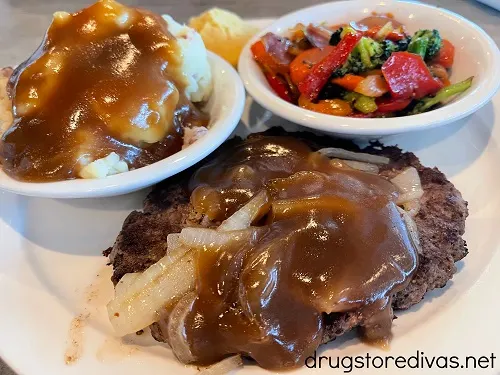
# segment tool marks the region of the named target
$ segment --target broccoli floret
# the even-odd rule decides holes
[[[388,59],[392,53],[400,51],[400,50],[397,44],[389,40],[385,40],[381,42],[381,44],[383,51],[381,57],[384,61]]]
[[[342,37],[341,36],[343,31],[343,27],[341,27],[338,29],[331,35],[329,43],[330,45],[334,46],[338,45]]]
[[[435,96],[426,97],[417,102],[416,106],[411,110],[409,114],[413,115],[425,112],[431,109],[435,106],[445,101],[458,94],[462,93],[471,87],[474,76],[463,81],[449,86],[444,88],[437,92]]]
[[[389,40],[385,40],[380,43],[368,37],[363,37],[350,55],[347,61],[342,68],[338,69],[334,74],[332,78],[342,77],[346,74],[358,74],[373,69],[380,68],[393,52],[403,51],[407,49],[408,45],[408,40],[403,40],[400,42],[393,42]]]
[[[411,42],[408,47],[408,51],[413,53],[418,54],[425,60],[430,60],[438,53],[441,48],[442,44],[442,39],[439,33],[439,31],[434,29],[435,30],[420,30],[415,33],[413,37]]]
[[[357,45],[354,52],[358,54],[361,61],[365,67],[366,70],[376,68],[380,63],[380,57],[384,52],[381,44],[370,38],[363,37]]]
[[[347,74],[358,74],[381,66],[382,62],[380,57],[383,53],[383,50],[380,44],[370,38],[363,37],[353,51],[349,56],[347,61],[342,68],[338,69],[333,75],[333,78],[341,77]]]
[[[341,77],[347,74],[358,74],[370,70],[380,68],[391,55],[392,53],[400,51],[406,51],[412,38],[408,37],[396,42],[385,40],[378,42],[371,38],[367,37],[363,37],[349,56],[347,62],[339,69],[333,73],[332,78],[336,78]],[[350,27],[339,27],[332,35],[328,44],[336,46],[347,33],[355,33],[356,31]]]
[[[394,42],[390,40],[384,40],[380,43],[382,48],[383,53],[380,57],[381,61],[381,66],[391,55],[391,54],[395,52],[406,51],[410,42],[410,38],[406,38],[408,39],[403,39],[397,42]]]
[[[409,35],[408,37],[407,37],[396,42],[396,43],[398,50],[396,51],[407,51],[410,43],[411,43],[412,39]]]
[[[328,82],[322,89],[319,94],[317,99],[318,101],[336,98],[343,97],[346,91],[344,88],[331,82]]]
[[[347,74],[358,74],[368,70],[363,64],[358,56],[351,54],[348,58],[347,62],[343,65],[343,67],[337,70],[333,73],[332,78],[336,78],[341,77]]]

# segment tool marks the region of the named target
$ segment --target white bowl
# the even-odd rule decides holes
[[[193,165],[211,153],[227,139],[239,122],[243,111],[245,100],[245,94],[242,82],[234,68],[224,60],[216,55],[209,52],[209,60],[213,75],[214,89],[205,110],[210,114],[210,129],[207,134],[190,146],[169,157],[148,166],[102,179],[78,179],[65,181],[45,183],[38,183],[20,182],[9,177],[0,169],[0,189],[23,195],[54,198],[81,198],[115,196],[135,191],[152,185],[181,171]]]
[[[238,68],[247,90],[257,102],[274,113],[288,120],[314,129],[345,136],[379,137],[385,135],[396,134],[434,127],[450,123],[473,113],[487,103],[498,90],[500,86],[500,52],[494,41],[477,25],[459,15],[444,9],[416,2],[359,0],[327,3],[299,10],[282,17],[263,30],[248,43],[241,54]],[[451,82],[458,82],[471,76],[475,76],[472,87],[465,93],[441,108],[425,113],[412,116],[384,119],[365,119],[342,117],[322,114],[300,108],[281,99],[273,92],[251,54],[250,46],[263,35],[269,32],[285,35],[288,29],[300,22],[304,24],[326,22],[334,24],[361,19],[370,15],[374,11],[380,13],[392,13],[400,21],[407,26],[408,31],[412,33],[423,28],[437,28],[443,37],[451,41],[457,47]]]

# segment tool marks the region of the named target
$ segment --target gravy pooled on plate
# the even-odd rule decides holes
[[[56,181],[76,178],[82,168],[90,162],[103,158],[113,152],[134,169],[162,159],[180,150],[182,145],[182,125],[189,122],[206,123],[206,119],[193,106],[183,92],[182,52],[175,37],[169,32],[167,22],[159,16],[147,11],[126,7],[112,0],[102,0],[89,7],[73,14],[61,12],[56,13],[43,41],[34,54],[14,71],[9,83],[10,96],[13,100],[14,123],[0,140],[0,160],[6,173],[19,180],[32,181]]]
[[[313,152],[301,141],[286,137],[255,137],[238,143],[198,170],[191,180],[191,201],[195,208],[213,220],[225,220],[256,194],[266,194],[269,212],[249,229],[253,231],[250,237],[234,232],[234,239],[216,249],[200,248],[197,255],[196,296],[185,319],[185,337],[195,362],[202,364],[213,363],[231,354],[242,353],[255,359],[260,366],[271,370],[300,367],[322,342],[325,325],[323,314],[359,311],[364,316],[363,336],[370,341],[387,341],[390,336],[392,321],[391,296],[407,285],[417,266],[417,250],[395,203],[398,196],[396,188],[391,182],[377,175],[340,167],[320,153]]]

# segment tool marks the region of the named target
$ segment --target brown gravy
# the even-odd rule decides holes
[[[112,0],[102,0],[74,14],[56,13],[41,45],[30,58],[16,69],[10,80],[9,91],[13,101],[14,124],[0,140],[0,161],[7,174],[17,179],[29,181],[51,181],[77,178],[80,169],[89,162],[116,152],[133,169],[162,159],[180,150],[182,145],[182,124],[207,121],[183,95],[183,85],[175,78],[180,76],[180,54],[176,38],[169,33],[167,24],[161,17],[147,11],[127,7]]]
[[[222,220],[228,217],[259,191],[266,189],[272,209],[259,223],[252,241],[240,242],[236,240],[212,251],[201,251],[197,261],[197,297],[185,321],[185,334],[193,355],[199,364],[209,364],[235,353],[242,353],[255,359],[263,368],[275,370],[300,367],[321,343],[324,330],[323,314],[358,311],[366,321],[361,330],[364,337],[372,342],[383,342],[389,340],[392,322],[391,296],[406,286],[417,266],[417,253],[395,204],[397,193],[395,187],[384,178],[358,171],[336,167],[330,160],[318,153],[313,153],[305,143],[292,138],[259,136],[239,143],[197,171],[191,182],[193,206],[213,219]]]

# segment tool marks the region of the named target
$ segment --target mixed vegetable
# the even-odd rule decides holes
[[[442,38],[438,30],[419,30],[413,36],[407,33],[404,26],[388,15],[374,15],[361,21],[337,26],[299,24],[290,30],[290,37],[284,37],[269,33],[265,35],[251,47],[254,58],[260,66],[270,86],[280,98],[310,110],[331,115],[359,117],[388,117],[418,114],[433,109],[468,89],[472,83],[473,77],[459,83],[450,84],[449,73],[454,61],[455,49],[452,43]]]

